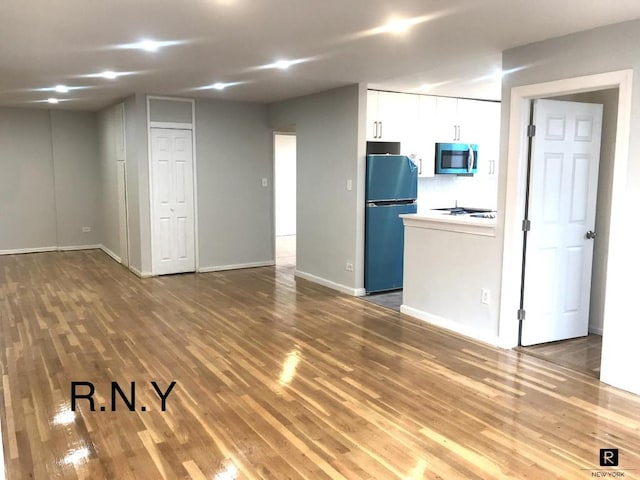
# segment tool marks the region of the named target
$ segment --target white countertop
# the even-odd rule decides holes
[[[436,210],[429,210],[425,211],[421,211],[415,214],[404,214],[400,215],[404,222],[405,227],[425,228],[430,229],[456,232],[487,236],[495,236],[496,224],[496,218],[486,218],[472,217],[468,215],[451,215],[447,212]]]

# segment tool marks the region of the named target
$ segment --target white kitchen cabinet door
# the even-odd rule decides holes
[[[478,144],[478,174],[493,174],[497,172],[497,164],[499,149],[500,123],[500,103],[496,102],[460,99],[458,105],[459,141],[465,143]]]
[[[367,140],[374,141],[380,141],[401,142],[401,150],[402,154],[416,153],[409,150],[415,149],[415,134],[417,126],[419,107],[419,97],[415,95],[368,90],[367,99]]]
[[[436,97],[436,116],[435,137],[435,141],[447,143],[456,142],[458,133],[458,98],[442,97]]]
[[[421,177],[429,177],[434,176],[435,170],[435,150],[437,119],[437,97],[421,95],[419,98],[419,117],[415,140],[417,145],[416,150],[416,163],[418,166],[418,175]]]
[[[367,90],[367,122],[366,126],[367,136],[367,141],[376,141],[380,140],[378,137],[378,116],[379,118],[378,108],[379,92],[374,90]]]
[[[417,126],[419,106],[419,97],[415,95],[389,92],[379,92],[378,103],[379,139],[383,141],[401,141],[401,153],[406,154],[415,153],[408,150],[412,146],[412,140],[415,136]]]

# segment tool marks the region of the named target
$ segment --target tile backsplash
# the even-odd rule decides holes
[[[437,175],[433,177],[418,178],[418,211],[455,206],[456,201],[459,206],[496,209],[497,201],[497,185],[498,175],[477,175],[470,177],[451,175]]]

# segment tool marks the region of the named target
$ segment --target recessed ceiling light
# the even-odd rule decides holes
[[[291,60],[282,59],[270,64],[264,65],[256,68],[261,69],[273,69],[275,68],[285,70],[289,68],[294,65],[305,62],[310,60],[308,57],[303,59],[299,59]]]
[[[358,33],[354,35],[354,38],[361,38],[374,35],[389,34],[401,35],[407,32],[411,27],[439,18],[445,14],[442,12],[437,12],[433,14],[418,17],[404,18],[393,18],[384,24],[380,26],[364,31]]]
[[[125,44],[115,45],[114,48],[121,49],[136,49],[145,51],[150,52],[155,52],[164,47],[178,45],[183,44],[188,42],[183,40],[159,41],[148,39],[144,39],[138,42]]]
[[[274,67],[280,69],[288,69],[292,64],[293,66],[293,62],[286,60],[280,60],[274,63]]]
[[[114,79],[118,77],[118,73],[117,73],[113,71],[105,71],[100,74],[103,78],[108,79]]]
[[[212,84],[211,87],[212,88],[218,90],[223,90],[225,89],[227,85],[223,83],[219,82]]]
[[[403,34],[407,32],[412,25],[416,24],[410,19],[392,19],[381,27],[384,31],[395,34]]]
[[[69,87],[59,84],[61,85],[56,85],[54,89],[57,93],[68,93],[69,91]]]
[[[155,52],[159,49],[161,45],[160,42],[155,41],[151,40],[144,40],[140,42],[139,43],[139,48],[148,52]]]
[[[59,100],[56,98],[50,98],[46,101],[51,104],[55,104],[59,103]]]

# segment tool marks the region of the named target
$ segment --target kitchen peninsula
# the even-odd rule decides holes
[[[496,218],[481,218],[468,215],[453,215],[443,210],[431,210],[414,214],[402,215],[405,230],[404,241],[404,279],[402,313],[493,345],[498,344],[499,277],[495,268],[495,262],[500,260],[500,244],[496,235]]]

